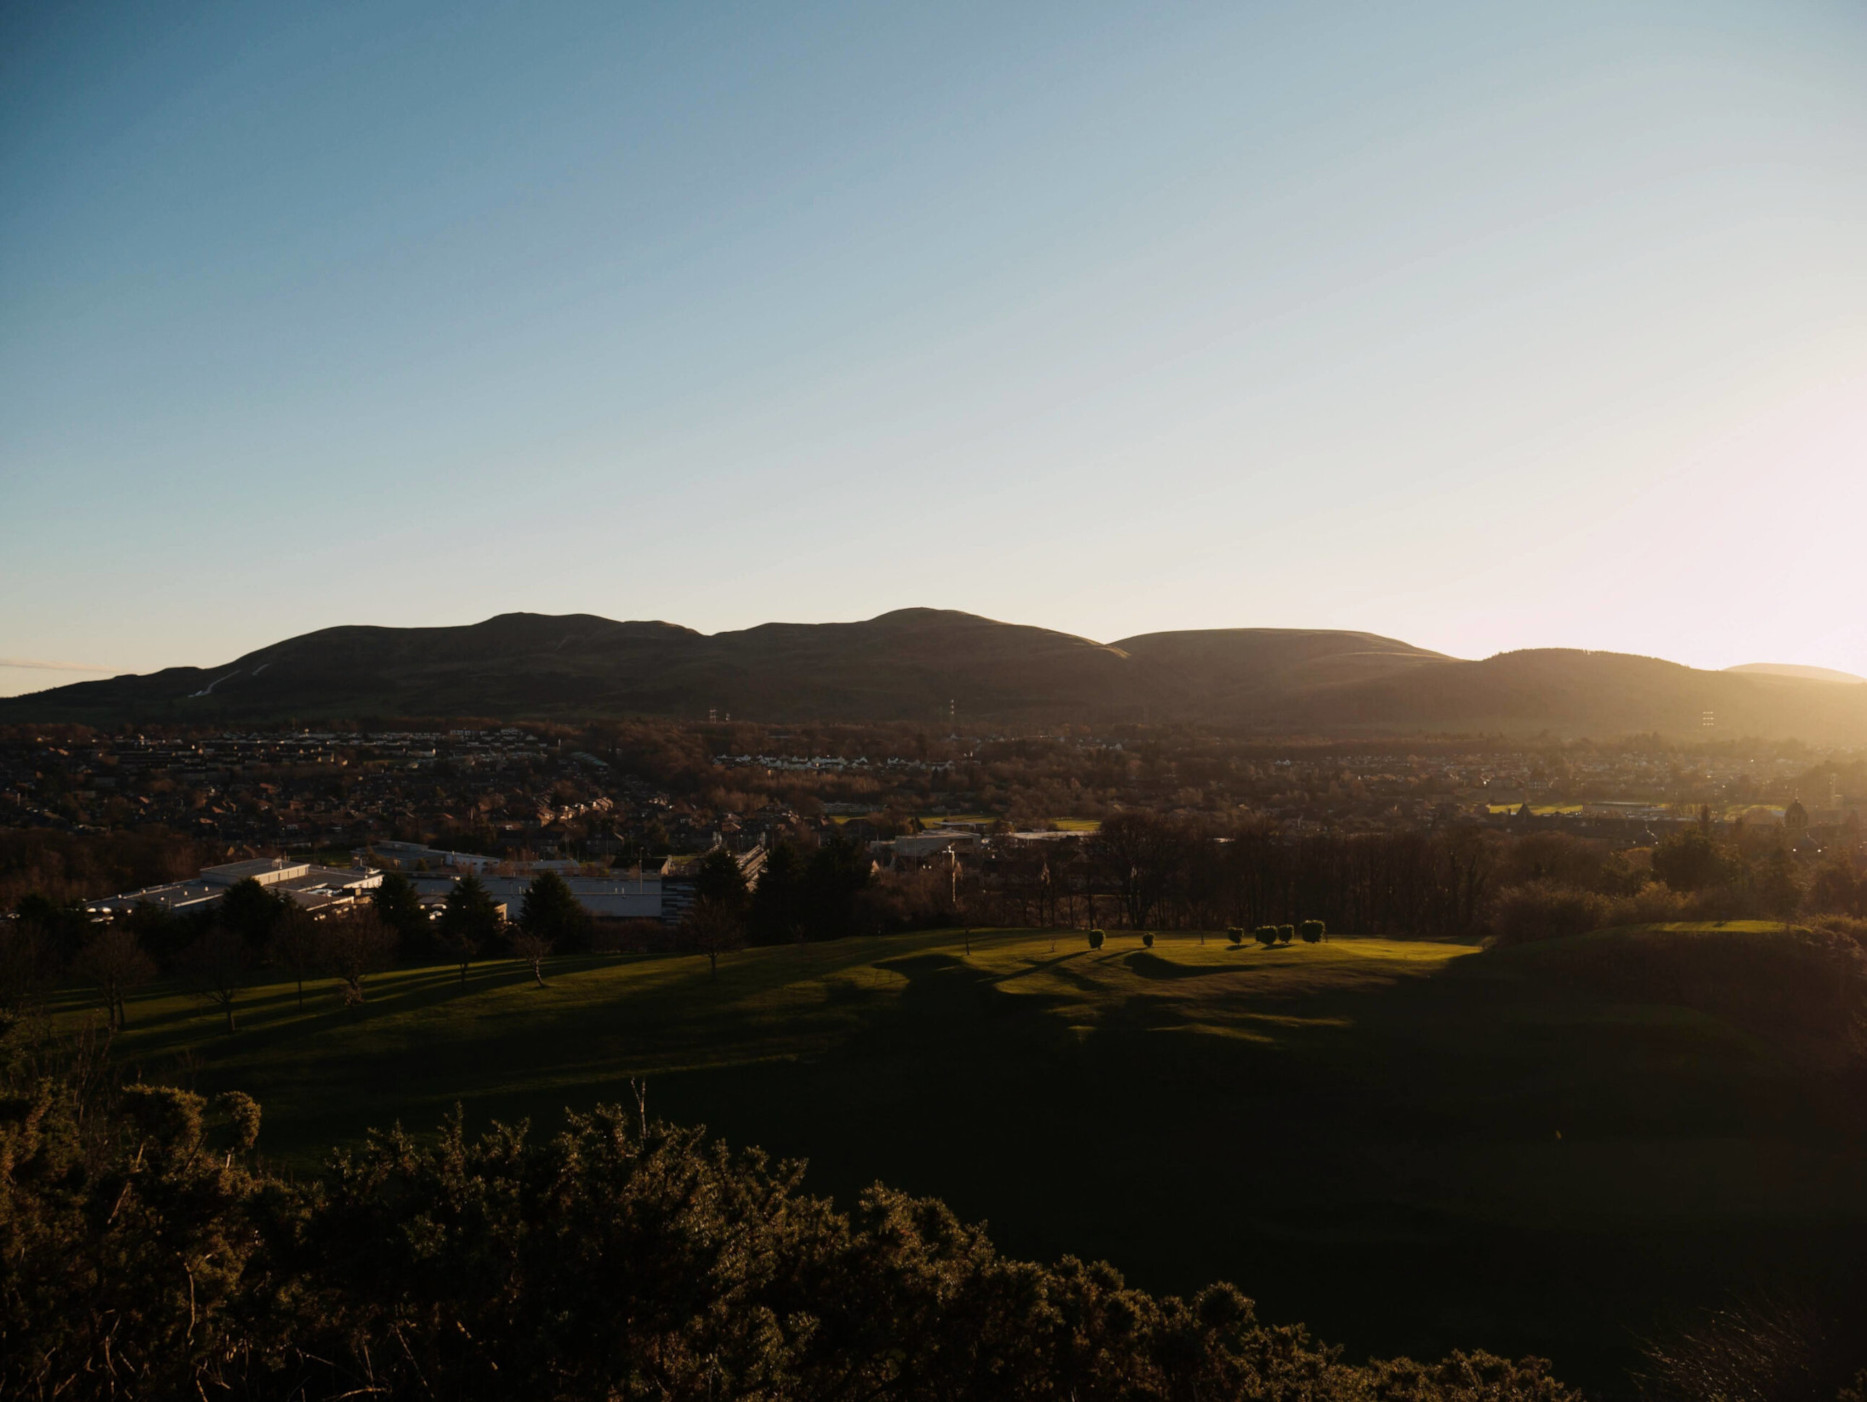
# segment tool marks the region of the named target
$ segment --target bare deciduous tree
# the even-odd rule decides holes
[[[304,979],[317,971],[320,953],[319,934],[315,920],[303,909],[294,905],[280,920],[275,928],[270,945],[271,956],[284,971],[294,978],[298,1007],[302,1012],[304,1005]]]
[[[680,946],[684,951],[705,955],[709,962],[710,976],[716,980],[719,954],[742,948],[746,941],[745,921],[737,908],[723,899],[703,898],[696,901],[683,920],[679,933]]]
[[[541,988],[546,986],[542,976],[542,966],[554,947],[553,941],[541,935],[516,927],[510,942],[514,955],[527,964],[533,975],[536,985]]]
[[[186,974],[200,996],[223,1011],[229,1035],[237,1031],[235,1008],[237,998],[249,986],[253,965],[253,953],[244,934],[216,921],[184,953],[182,963]]]
[[[152,979],[156,970],[132,931],[122,928],[107,928],[91,936],[81,948],[73,967],[79,977],[97,987],[104,1002],[109,1025],[113,1030],[122,1028],[127,1022],[126,991]]]
[[[394,960],[398,942],[396,933],[369,907],[360,907],[327,921],[319,927],[320,962],[325,971],[340,982],[346,1006],[365,1002],[364,980],[367,976],[389,968]]]

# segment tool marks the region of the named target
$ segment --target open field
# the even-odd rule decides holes
[[[1781,1279],[1812,1286],[1844,1270],[1867,1240],[1857,1108],[1841,1084],[1799,1073],[1777,1048],[1703,1011],[1616,1000],[1541,975],[1538,949],[1481,953],[1460,945],[1343,938],[1270,950],[1165,934],[1151,951],[1120,932],[1098,953],[1072,932],[976,933],[969,957],[955,932],[733,953],[712,982],[703,958],[562,959],[540,991],[514,963],[488,963],[460,985],[452,968],[406,969],[373,981],[367,1006],[346,1010],[320,985],[299,1012],[290,984],[253,990],[234,1037],[198,1001],[171,987],[134,999],[120,1050],[151,1075],[251,1091],[267,1108],[261,1148],[308,1171],[324,1147],[397,1119],[423,1129],[460,1101],[471,1119],[530,1117],[547,1127],[561,1106],[628,1098],[630,1077],[647,1077],[650,1110],[812,1162],[811,1182],[841,1195],[877,1178],[943,1197],[1017,1254],[1107,1256],[1150,1287],[1184,1290],[1219,1276],[1238,1281],[1272,1319],[1299,1319],[1360,1351],[1434,1353],[1459,1345],[1548,1354],[1573,1378],[1611,1378],[1672,1307],[1721,1301],[1729,1286]]]

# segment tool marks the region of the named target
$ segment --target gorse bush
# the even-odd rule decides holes
[[[40,1080],[0,1103],[0,1396],[25,1397],[724,1399],[1278,1399],[1308,1402],[1580,1402],[1537,1362],[1458,1354],[1436,1365],[1396,1362],[1351,1366],[1300,1328],[1265,1325],[1237,1289],[1216,1284],[1185,1300],[1132,1290],[1112,1267],[1066,1258],[1052,1267],[1008,1259],[938,1202],[873,1187],[846,1214],[800,1190],[801,1170],[611,1106],[571,1117],[562,1134],[535,1140],[522,1125],[471,1137],[457,1118],[426,1146],[396,1131],[334,1160],[324,1182],[302,1185],[268,1176],[251,1158],[258,1110],[245,1096],[211,1101],[168,1087],[132,1087],[107,1097],[90,1074]]]

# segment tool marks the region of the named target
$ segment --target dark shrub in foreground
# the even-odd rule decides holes
[[[1326,932],[1326,927],[1323,921],[1315,919],[1302,921],[1299,927],[1299,933],[1305,943],[1317,943],[1324,939]]]
[[[1154,941],[1154,934],[1151,932],[1143,932],[1142,937],[1143,947],[1152,948]]]
[[[1229,927],[1226,933],[1232,945],[1236,946],[1241,945],[1245,935],[1245,931],[1240,927]]]
[[[1258,943],[1267,948],[1273,947],[1278,941],[1278,927],[1271,925],[1264,925],[1256,928],[1253,933]]]
[[[548,1142],[502,1126],[474,1139],[456,1121],[430,1146],[396,1133],[334,1160],[326,1182],[307,1186],[270,1178],[250,1160],[258,1109],[242,1096],[213,1102],[170,1088],[130,1088],[112,1107],[62,1081],[43,1080],[0,1106],[0,1394],[25,1397],[740,1399],[1262,1399],[1266,1402],[1580,1402],[1538,1363],[1456,1354],[1441,1363],[1351,1366],[1300,1328],[1266,1326],[1234,1287],[1215,1284],[1188,1300],[1131,1290],[1112,1267],[1066,1258],[1053,1267],[1007,1259],[939,1203],[873,1187],[847,1215],[799,1190],[802,1171],[609,1106],[578,1117]]]
[[[1277,936],[1279,943],[1288,944],[1294,940],[1296,933],[1296,927],[1287,923],[1277,927]]]
[[[1091,929],[1088,934],[1088,942],[1091,949],[1098,950],[1103,947],[1105,940],[1105,933],[1100,929]]]

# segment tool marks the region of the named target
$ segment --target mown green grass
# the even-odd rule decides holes
[[[395,1121],[425,1128],[457,1104],[494,1103],[547,1118],[566,1102],[622,1093],[629,1080],[824,1057],[894,1018],[915,976],[965,968],[969,981],[1041,1008],[1078,1040],[1146,1014],[1175,1031],[1270,1042],[1343,1022],[1281,1010],[1289,1000],[1379,988],[1470,951],[1460,946],[1369,939],[1283,948],[1231,947],[1222,937],[1162,936],[1155,952],[1119,936],[1098,953],[1076,933],[975,933],[970,956],[959,957],[959,935],[945,932],[882,940],[746,950],[724,958],[715,979],[702,958],[665,956],[583,957],[553,960],[542,990],[514,960],[475,965],[463,982],[454,966],[400,969],[369,980],[365,1005],[345,1008],[327,980],[308,984],[301,1007],[295,984],[269,981],[242,995],[235,1034],[227,1036],[222,1014],[176,983],[134,997],[118,1052],[151,1077],[182,1073],[254,1093],[267,1108],[267,1147],[290,1164],[313,1169],[333,1142]],[[84,994],[69,994],[57,1008],[67,1022],[91,1016]]]
[[[955,931],[733,953],[710,980],[704,958],[562,959],[539,990],[516,964],[486,964],[460,986],[453,969],[406,969],[372,981],[366,1006],[344,1010],[327,987],[309,988],[303,1013],[289,984],[254,989],[232,1037],[198,1001],[171,987],[134,999],[119,1049],[149,1075],[253,1092],[266,1108],[261,1147],[298,1171],[314,1171],[325,1148],[396,1120],[425,1129],[460,1102],[471,1119],[530,1117],[547,1129],[563,1107],[629,1099],[631,1079],[645,1080],[650,1109],[812,1163],[810,1182],[843,1197],[877,1178],[944,1198],[1019,1254],[1106,1256],[1153,1288],[1189,1289],[1217,1276],[1237,1280],[1273,1318],[1297,1319],[1358,1349],[1431,1353],[1456,1345],[1548,1353],[1578,1377],[1609,1378],[1672,1307],[1717,1302],[1731,1285],[1824,1279],[1867,1243],[1857,1185],[1866,1166],[1843,1085],[1814,1081],[1765,1039],[1693,1008],[1617,999],[1544,976],[1536,949],[1479,952],[1465,945],[1349,938],[1271,949],[1162,934],[1151,951],[1123,932],[1095,952],[1074,932],[974,933],[970,956]]]

